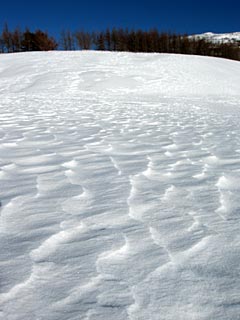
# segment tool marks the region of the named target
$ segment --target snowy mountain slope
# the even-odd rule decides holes
[[[227,43],[232,42],[240,42],[240,32],[226,33],[222,33],[218,34],[210,32],[205,32],[207,33],[192,35],[194,36],[190,36],[190,38],[194,37],[202,39],[205,39],[209,41],[217,43],[220,42]]]
[[[46,319],[51,320],[124,319],[147,320],[238,319],[240,312],[240,272],[239,263],[240,249],[239,222],[240,212],[240,104],[240,62],[205,57],[172,55],[87,52],[49,52],[0,55],[0,199],[1,203],[0,214],[0,320],[25,320]]]

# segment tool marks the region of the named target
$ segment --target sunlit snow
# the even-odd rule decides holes
[[[89,52],[47,52],[0,55],[0,62],[0,269],[0,319],[7,320],[191,320],[238,320],[240,313],[240,73],[240,62],[214,58],[178,55]]]
[[[196,38],[203,39],[216,43],[228,43],[233,42],[231,43],[236,43],[240,41],[240,32],[226,33],[219,33],[205,32],[207,33],[198,34],[191,36],[188,37],[191,38]]]

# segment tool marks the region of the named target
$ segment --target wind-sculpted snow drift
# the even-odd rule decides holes
[[[240,62],[204,57],[173,55],[85,52],[48,52],[44,53],[9,54],[0,56],[0,202],[0,269],[1,275],[0,320],[90,320],[110,319],[161,320],[240,319],[240,180]]]

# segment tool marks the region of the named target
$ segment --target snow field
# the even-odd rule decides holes
[[[240,311],[239,295],[240,291],[239,246],[240,127],[239,90],[240,70],[239,63],[220,59],[174,55],[98,53],[87,52],[77,53],[56,52],[12,55],[4,55],[0,60],[1,104],[0,125],[0,244],[0,270],[1,274],[0,319],[15,320],[46,319],[50,320],[109,319],[161,320],[176,319],[237,319]]]

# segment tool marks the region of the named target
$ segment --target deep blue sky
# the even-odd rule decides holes
[[[5,22],[8,22],[10,28],[17,26],[24,28],[27,26],[34,31],[37,27],[43,30],[48,30],[50,34],[57,35],[63,29],[69,29],[73,31],[79,29],[90,30],[99,30],[114,26],[119,27],[138,28],[147,29],[156,27],[160,30],[167,31],[173,31],[181,33],[200,33],[208,31],[217,32],[227,32],[240,31],[240,0],[217,1],[205,0],[200,1],[196,0],[191,0],[174,1],[168,0],[164,1],[150,0],[129,1],[125,0],[100,1],[92,0],[79,1],[75,0],[45,0],[39,1],[19,0],[5,1],[1,2],[0,11],[0,24],[1,28]]]

